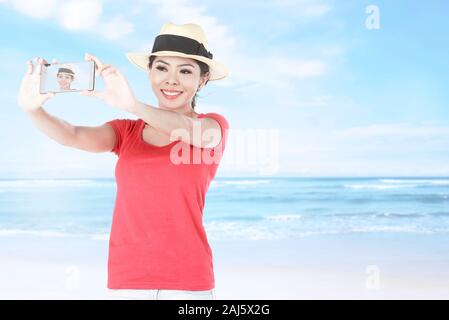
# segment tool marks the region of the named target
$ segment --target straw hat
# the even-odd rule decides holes
[[[208,49],[208,42],[205,34],[202,28],[198,25],[193,23],[178,25],[168,22],[163,25],[159,34],[156,36],[151,53],[142,53],[132,52],[126,53],[128,60],[138,67],[148,71],[149,56],[174,56],[195,59],[203,62],[209,65],[210,71],[209,81],[221,79],[229,75],[229,69],[224,65],[213,60],[213,55]]]

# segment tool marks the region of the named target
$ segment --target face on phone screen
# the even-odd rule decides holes
[[[55,92],[53,93],[70,92],[74,92],[88,90],[94,90],[95,80],[95,63],[92,61],[82,61],[84,62],[64,63],[48,64],[43,67],[41,75],[40,89],[40,93]]]

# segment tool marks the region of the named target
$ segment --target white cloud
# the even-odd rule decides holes
[[[330,97],[328,96],[321,95],[319,96],[314,96],[306,97],[302,99],[298,99],[287,105],[287,106],[291,106],[299,108],[309,108],[324,107],[329,105],[329,103]]]
[[[345,48],[344,48],[340,45],[325,45],[318,51],[320,51],[320,55],[324,57],[329,57],[340,56],[345,53]]]
[[[312,79],[320,78],[328,73],[329,69],[328,64],[325,60],[317,58],[310,59],[300,58],[294,58],[287,55],[275,54],[268,54],[262,55],[243,55],[235,54],[231,60],[232,62],[230,66],[233,77],[218,85],[230,86],[241,92],[251,92],[259,94],[264,94],[266,98],[273,99],[272,103],[277,106],[283,108],[307,106],[321,106],[326,105],[327,101],[324,94],[312,95],[312,92],[308,92],[304,83]]]
[[[54,13],[57,6],[58,0],[6,0],[5,3],[11,3],[14,8],[21,13],[30,16],[34,18],[43,19],[51,17]]]
[[[303,12],[305,16],[312,17],[319,17],[324,15],[330,11],[330,7],[328,5],[324,4],[316,4],[312,5],[306,6]]]
[[[220,52],[220,55],[224,55],[234,49],[236,42],[236,38],[228,26],[219,23],[216,18],[207,14],[206,13],[208,7],[203,5],[199,6],[190,4],[189,1],[183,0],[147,0],[147,3],[154,4],[157,8],[154,12],[151,10],[151,15],[159,18],[165,22],[171,22],[176,24],[193,23],[199,24],[205,32],[208,40],[208,48],[213,48],[212,53],[216,52]],[[144,49],[151,49],[152,44],[145,44]]]
[[[82,1],[76,0],[78,1],[71,1],[60,4],[59,12],[58,17],[59,23],[66,29],[71,31],[88,30],[92,30],[97,25],[102,14],[102,6],[101,2],[97,1],[81,0]]]
[[[326,105],[327,101],[324,94],[316,94],[308,97],[306,92],[300,93],[303,97],[299,99],[298,87],[303,87],[300,83],[311,78],[317,78],[325,76],[330,71],[329,64],[340,57],[344,51],[342,46],[333,44],[314,50],[309,48],[305,51],[296,50],[297,43],[292,48],[282,49],[286,46],[292,46],[291,42],[281,45],[273,50],[256,51],[250,47],[252,39],[248,39],[241,36],[237,28],[223,24],[216,18],[207,13],[207,6],[191,4],[189,0],[147,0],[147,3],[157,6],[154,13],[161,21],[179,24],[194,22],[200,24],[207,34],[210,49],[214,55],[214,59],[223,63],[229,67],[230,71],[229,77],[214,83],[214,85],[230,87],[241,92],[263,92],[272,97],[274,104],[285,107],[320,106]],[[290,10],[299,10],[303,16],[318,16],[327,13],[329,6],[322,1],[309,1],[283,1],[275,3],[275,6]],[[144,51],[150,51],[153,43],[145,43],[140,49]],[[249,5],[260,6],[268,6],[265,2],[259,2]],[[297,101],[302,101],[300,105]]]
[[[449,138],[449,128],[440,126],[413,126],[410,124],[374,124],[369,126],[348,128],[336,133],[342,138],[368,139],[381,138],[397,139],[402,138],[414,139],[419,138],[423,139],[431,137],[438,137],[445,136],[446,139]]]
[[[291,78],[300,78],[309,77],[320,76],[325,74],[327,68],[326,64],[323,60],[315,59],[306,60],[300,59],[293,59],[284,57],[277,59],[267,59],[266,61],[267,65],[271,68],[276,71],[276,75],[281,77],[285,76]]]
[[[112,40],[118,40],[124,38],[125,36],[134,32],[134,25],[128,20],[122,16],[118,16],[108,21],[99,23],[97,31],[101,34],[106,38]]]
[[[311,18],[321,17],[327,14],[331,9],[329,4],[324,1],[320,0],[273,0],[272,4],[277,7],[283,9],[288,10],[292,14],[298,15],[304,17],[313,17]]]
[[[403,175],[426,174],[448,174],[447,155],[449,148],[449,127],[445,126],[416,125],[394,124],[373,124],[362,127],[356,127],[333,130],[325,127],[301,129],[281,130],[281,156],[282,170],[292,171],[299,170],[316,175],[368,175],[399,174]]]
[[[73,0],[69,1],[57,0],[4,0],[5,3],[9,4],[19,12],[32,18],[45,19],[54,19],[63,29],[73,32],[86,31],[90,33],[95,33],[110,40],[117,40],[121,39],[134,31],[134,24],[121,14],[112,17],[106,16],[103,12],[103,2],[106,0]]]
[[[247,49],[248,45],[247,39],[239,37],[238,31],[229,26],[219,22],[216,17],[207,14],[208,7],[204,5],[196,5],[187,0],[146,0],[131,7],[129,11],[122,14],[136,15],[146,11],[150,13],[152,18],[156,17],[165,22],[169,21],[178,24],[195,22],[201,25],[207,34],[209,47],[215,58],[228,66],[232,76],[215,84],[227,86],[240,86],[251,82],[255,84],[270,86],[279,86],[279,80],[290,82],[300,79],[323,76],[328,72],[328,63],[324,60],[317,57],[305,58],[267,52],[251,52]],[[35,0],[31,1],[19,0],[9,0],[19,11],[28,15],[49,18],[54,17],[66,29],[70,31],[85,31],[94,32],[110,40],[118,40],[134,32],[134,25],[125,16],[105,17],[103,10],[103,0],[80,0],[76,1],[48,0]],[[315,15],[324,14],[326,6],[323,1],[313,1],[309,0],[293,1],[279,0],[273,2],[274,6],[297,10],[307,15]],[[139,50],[148,51],[152,49],[152,43],[148,43],[147,37]],[[148,4],[156,8],[148,8]],[[273,89],[280,91],[281,87]]]
[[[364,127],[335,130],[328,128],[314,128],[280,129],[278,148],[268,148],[268,153],[262,158],[273,159],[272,163],[280,165],[275,173],[280,174],[289,172],[301,175],[322,176],[413,175],[449,175],[449,165],[447,165],[447,152],[449,145],[449,127],[420,125],[405,127],[401,124],[392,124],[381,130],[384,124],[375,124]],[[249,152],[253,157],[254,162],[249,163],[249,158],[245,158],[245,148],[237,148],[240,144],[252,145],[249,140],[250,136],[241,131],[236,132],[237,128],[233,127],[230,134],[226,161],[222,164],[222,170],[229,173],[246,172],[260,173],[261,156],[262,152],[255,147]],[[360,140],[354,133],[353,129],[357,129],[356,133],[365,132],[364,139]],[[257,145],[271,146],[268,139]],[[400,135],[401,139],[394,139],[394,135]],[[246,159],[239,163],[237,159]],[[386,135],[390,139],[384,139]]]
[[[292,57],[288,54],[271,54],[267,52],[263,54],[256,53],[252,54],[239,53],[236,48],[234,52],[229,54],[229,64],[232,74],[232,78],[222,84],[228,86],[234,86],[238,87],[250,83],[270,87],[275,90],[290,87],[294,84],[296,80],[303,80],[309,78],[325,76],[329,69],[328,64],[325,60],[318,58],[309,59],[298,57]]]

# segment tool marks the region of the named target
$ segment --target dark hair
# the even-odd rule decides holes
[[[205,63],[201,61],[194,59],[193,60],[199,65],[200,69],[200,76],[203,76],[209,72],[209,66]],[[152,66],[153,63],[156,57],[155,55],[149,57],[148,69],[151,70]],[[196,105],[196,101],[197,93],[195,93],[195,95],[192,101],[192,109],[194,109]],[[205,84],[205,85],[208,83],[209,79],[208,79]]]

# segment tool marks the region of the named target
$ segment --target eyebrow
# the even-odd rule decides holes
[[[178,66],[178,67],[187,66],[195,67],[191,64],[181,64],[179,65]],[[162,60],[158,60],[155,62],[160,62],[165,64],[170,65],[170,64]]]

